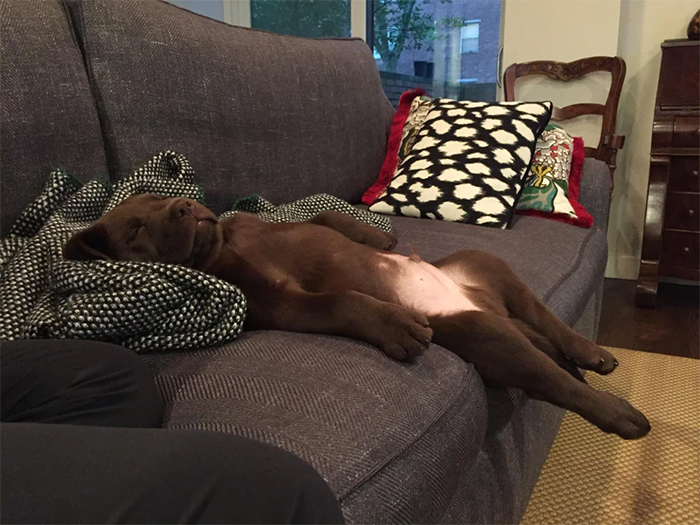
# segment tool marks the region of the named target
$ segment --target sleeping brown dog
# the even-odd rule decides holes
[[[252,214],[240,213],[222,223],[205,207],[192,200],[145,194],[128,198],[89,227],[73,236],[63,249],[65,257],[76,260],[99,259],[177,263],[211,274],[238,286],[248,299],[247,328],[343,335],[371,343],[399,361],[421,355],[433,340],[472,364],[489,384],[522,388],[528,395],[576,412],[602,430],[629,439],[642,438],[651,428],[645,416],[619,397],[591,388],[580,375],[578,367],[607,375],[619,364],[610,353],[579,335],[552,314],[501,259],[481,251],[460,251],[433,263],[392,253],[396,238],[339,212],[322,212],[308,222],[277,224],[265,222]]]

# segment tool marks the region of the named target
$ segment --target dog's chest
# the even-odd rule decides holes
[[[424,261],[415,261],[402,255],[381,253],[377,255],[374,263],[382,274],[384,282],[390,289],[395,302],[420,312],[427,316],[451,315],[459,312],[477,310],[481,309],[474,301],[470,299],[464,286],[461,286],[440,269]]]

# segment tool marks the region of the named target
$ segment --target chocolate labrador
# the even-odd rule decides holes
[[[249,300],[246,328],[282,330],[346,336],[373,344],[397,361],[412,358],[428,350],[431,340],[473,364],[488,384],[521,388],[532,398],[544,400],[575,412],[603,430],[631,440],[647,435],[651,427],[645,416],[619,397],[589,387],[577,367],[608,375],[619,364],[609,352],[582,337],[553,315],[503,260],[483,251],[461,251],[429,264],[415,254],[409,257],[392,253],[396,238],[349,216],[327,210],[302,223],[268,223],[251,214],[240,213],[220,223],[212,212],[193,200],[145,194],[130,197],[86,229],[74,235],[64,247],[65,258],[76,260],[103,259],[181,264],[215,276],[238,286]]]

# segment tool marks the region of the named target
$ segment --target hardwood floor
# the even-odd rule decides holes
[[[603,345],[700,359],[700,287],[674,284],[660,283],[656,309],[635,307],[635,291],[636,281],[615,279],[605,279],[601,318],[597,343]]]

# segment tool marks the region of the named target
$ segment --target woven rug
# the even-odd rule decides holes
[[[627,399],[649,418],[653,430],[644,438],[636,441],[628,441],[603,433],[573,413],[567,413],[538,481],[522,522],[523,525],[593,524],[598,525],[687,525],[700,523],[700,360],[611,348],[622,365],[608,377],[590,373],[585,376],[593,388],[603,389]]]

